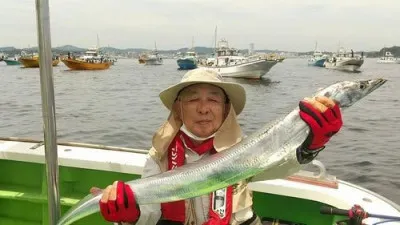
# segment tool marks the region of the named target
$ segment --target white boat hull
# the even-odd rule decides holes
[[[268,73],[273,66],[277,64],[277,61],[257,60],[237,65],[225,66],[220,66],[216,67],[212,66],[199,66],[199,67],[208,69],[213,70],[221,74],[221,76],[227,77],[240,78],[256,79],[260,79]]]
[[[145,65],[161,65],[163,64],[163,60],[152,59],[148,59],[146,60],[145,61]]]
[[[377,60],[377,63],[384,64],[400,64],[400,60]]]
[[[304,183],[285,179],[278,179],[274,180],[263,181],[250,183],[249,186],[253,191],[269,193],[277,195],[309,200],[322,203],[328,205],[341,209],[350,209],[355,204],[357,204],[364,208],[364,210],[370,213],[383,215],[398,216],[400,215],[400,206],[393,202],[378,194],[358,186],[341,180],[337,180],[337,186],[336,188]],[[393,225],[394,224],[400,224],[400,221],[386,222],[388,220],[371,217],[363,220],[363,224],[372,225],[380,223]]]
[[[359,59],[351,58],[349,59],[343,59],[339,60],[336,62],[329,61],[325,61],[324,66],[325,68],[330,69],[340,70],[345,71],[354,72],[359,71],[359,69],[362,65],[364,62],[364,60],[363,59]]]

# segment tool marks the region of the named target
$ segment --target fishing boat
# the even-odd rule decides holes
[[[111,58],[109,55],[105,54],[101,51],[100,50],[98,46],[100,45],[98,43],[96,47],[94,47],[88,48],[81,56],[77,58],[79,60],[88,62],[89,61],[104,61],[111,62],[112,65],[116,60],[115,58]]]
[[[254,58],[242,56],[236,48],[230,48],[227,40],[221,39],[218,44],[218,49],[215,54],[216,57],[212,59],[208,59],[205,65],[198,65],[200,67],[216,71],[225,77],[241,78],[256,79],[261,79],[273,66],[277,64],[278,60],[272,60],[264,59],[260,57]]]
[[[110,67],[112,64],[112,62],[107,60],[108,59],[94,60],[86,60],[86,61],[70,58],[65,58],[61,60],[66,66],[72,70],[104,70],[110,68]]]
[[[147,65],[161,65],[163,64],[163,60],[162,58],[157,51],[154,51],[151,55],[150,53],[146,59],[144,59],[144,64]]]
[[[384,56],[379,58],[377,61],[377,63],[384,64],[400,64],[400,59],[394,57],[392,53],[388,51],[386,51]]]
[[[5,65],[19,65],[21,64],[19,60],[16,58],[6,58],[2,60],[7,64]]]
[[[157,46],[155,42],[155,47],[153,51],[152,52],[148,54],[146,58],[143,58],[145,66],[146,65],[162,65],[163,63],[163,59],[160,54],[159,54],[157,50]]]
[[[295,224],[334,224],[338,221],[345,219],[345,216],[320,214],[320,208],[324,206],[346,209],[350,208],[353,204],[358,204],[371,213],[388,215],[400,217],[400,206],[384,197],[362,187],[346,182],[326,173],[324,165],[318,161],[314,161],[315,168],[314,172],[303,170],[284,179],[252,182],[248,185],[254,192],[254,207],[258,215],[266,221],[271,220],[289,221]],[[88,194],[88,190],[93,186],[104,187],[116,180],[131,180],[140,177],[146,160],[146,150],[105,146],[83,143],[73,143],[66,142],[57,144],[60,176],[59,180],[61,205],[64,212]],[[17,138],[0,138],[0,167],[9,174],[0,178],[0,203],[7,203],[8,208],[19,209],[12,213],[2,212],[0,219],[0,225],[19,224],[29,225],[45,224],[47,202],[46,198],[45,155],[44,146],[42,141]],[[75,224],[107,224],[98,213],[83,219]],[[370,218],[363,221],[367,224],[375,224],[384,220]],[[390,222],[384,224],[400,224],[400,222]]]
[[[278,62],[284,62],[282,61],[286,58],[283,55],[275,53],[271,53],[269,54],[265,54],[262,56],[266,58],[265,59],[273,61],[271,60],[274,60]]]
[[[20,55],[16,54],[16,55],[13,56],[15,57],[11,57],[6,54],[0,53],[1,57],[0,58],[0,62],[3,61],[7,64],[5,65],[20,65],[21,63],[19,61]]]
[[[324,64],[327,58],[327,56],[322,54],[322,52],[317,50],[318,51],[314,51],[313,55],[308,61],[308,65],[313,66],[320,67],[324,67]]]
[[[187,70],[189,69],[193,69],[197,68],[198,59],[197,57],[197,53],[193,51],[189,51],[185,53],[183,57],[180,57],[177,61],[177,63],[179,67],[179,69]]]
[[[95,47],[88,48],[80,58],[81,59],[85,61],[86,60],[97,59],[101,59],[99,58],[104,57],[100,52],[98,47],[97,46]]]
[[[0,225],[6,225],[56,225],[61,215],[85,196],[92,186],[104,187],[115,180],[131,180],[140,177],[146,160],[147,151],[145,150],[66,142],[57,142],[55,112],[50,36],[49,6],[47,1],[37,1],[37,17],[40,54],[44,56],[40,58],[40,70],[42,105],[44,128],[44,140],[36,140],[17,138],[0,138],[0,168],[8,174],[0,177]],[[334,212],[336,208],[348,209],[354,204],[359,204],[370,213],[388,215],[385,219],[372,217],[364,220],[364,224],[400,224],[400,206],[373,192],[326,174],[324,166],[317,161],[312,162],[321,170],[319,174],[303,171],[283,179],[251,182],[249,186],[254,192],[254,207],[258,215],[265,221],[277,220],[295,224],[335,224],[339,221],[348,218],[342,213]],[[94,214],[77,221],[74,225],[111,224],[103,220],[99,214]],[[322,210],[326,215],[320,212],[322,207],[336,207]]]
[[[198,56],[194,48],[194,38],[192,38],[192,45],[190,50],[186,52],[185,53],[184,55],[179,57],[177,60],[177,62],[179,69],[186,70],[193,69],[197,68],[198,60]]]
[[[308,65],[311,66],[324,67],[324,64],[327,58],[327,55],[324,55],[318,48],[317,41],[315,44],[315,47],[313,55],[308,61]]]
[[[325,59],[324,66],[325,68],[352,72],[357,72],[364,62],[364,58],[359,56],[354,55],[354,52],[349,53],[348,54],[344,48],[340,48],[337,54],[334,55],[326,60]]]
[[[146,53],[141,53],[143,54],[139,54],[139,56],[138,60],[139,64],[145,64],[145,61],[147,58],[148,57]]]
[[[318,50],[316,50],[315,52],[314,50],[313,56],[308,60],[308,64],[309,66],[324,67],[324,64],[327,58],[327,56],[322,54],[322,52]]]
[[[283,62],[286,58],[284,56],[280,55],[275,59],[279,62]]]
[[[37,55],[32,55],[28,56],[21,56],[19,59],[19,60],[24,67],[27,68],[38,68],[40,63],[39,56]],[[60,61],[58,57],[53,57],[52,62],[52,66],[56,66],[58,65]]]

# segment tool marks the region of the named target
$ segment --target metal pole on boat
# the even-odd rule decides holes
[[[215,27],[214,40],[214,56],[217,60],[217,26]]]
[[[55,225],[60,217],[60,204],[58,178],[59,174],[58,169],[58,160],[56,134],[55,105],[53,79],[52,61],[51,42],[50,27],[49,8],[49,0],[36,0],[37,29],[38,33],[39,55],[41,91],[42,103],[42,111],[44,126],[44,133],[45,153],[47,180],[48,201],[49,223],[51,225]]]

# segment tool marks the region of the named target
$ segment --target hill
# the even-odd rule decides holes
[[[139,53],[144,52],[152,51],[154,49],[135,48],[131,48],[121,49],[108,46],[109,47],[102,47],[99,49],[103,52],[112,53],[116,55],[135,55]],[[400,46],[392,46],[394,47],[383,48],[377,51],[363,52],[366,56],[375,58],[380,57],[384,55],[386,51],[390,51],[395,57],[400,57]],[[65,45],[63,46],[55,47],[51,50],[56,54],[67,54],[68,52],[77,53],[81,53],[87,50],[83,48],[71,45]],[[5,47],[0,47],[0,51],[11,55],[15,54],[19,54],[23,51],[28,52],[38,52],[38,47],[35,47],[19,49],[11,46]],[[215,50],[209,47],[203,47],[199,46],[194,48],[197,53],[201,55],[210,54]],[[171,55],[179,52],[183,53],[189,50],[188,48],[179,48],[181,49],[161,50],[157,50],[161,54],[166,54]],[[265,49],[263,50],[254,50],[261,53],[287,52],[280,50],[273,50]],[[304,55],[312,55],[314,51],[308,51],[306,52],[297,52],[297,55],[301,56]],[[248,49],[241,49],[240,52],[247,53]],[[330,52],[322,52],[328,55],[333,54]]]

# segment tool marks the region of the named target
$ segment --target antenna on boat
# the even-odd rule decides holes
[[[217,26],[215,27],[214,40],[214,52],[216,58],[217,56]]]
[[[99,38],[98,33],[97,35],[97,49],[101,48],[100,47]]]
[[[52,63],[51,40],[50,29],[49,6],[49,0],[36,0],[36,12],[39,54],[41,91],[44,135],[45,155],[47,178],[48,205],[49,221],[49,225],[55,225],[60,217],[60,206],[59,187],[58,183],[59,177],[56,132],[55,107]]]

